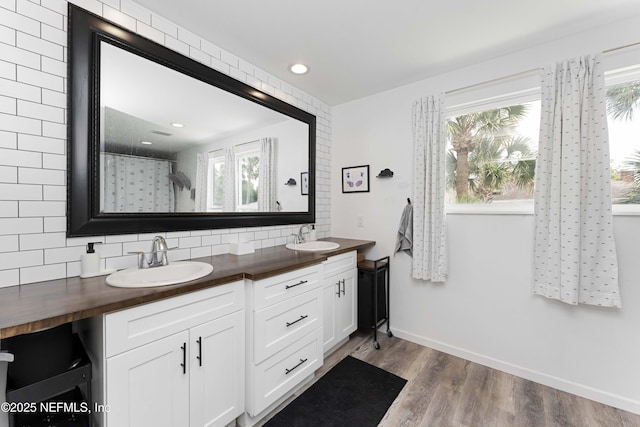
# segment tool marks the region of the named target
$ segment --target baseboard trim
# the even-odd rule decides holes
[[[441,342],[424,337],[405,331],[393,327],[392,331],[395,336],[412,342],[498,370],[560,390],[640,415],[640,402],[587,386],[513,364],[489,357]]]

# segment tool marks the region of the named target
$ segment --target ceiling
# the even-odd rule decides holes
[[[515,1],[493,0],[409,0],[393,1],[371,0],[325,0],[312,3],[304,0],[237,0],[229,1],[179,0],[134,0],[141,5],[284,81],[331,105],[336,105],[452,70],[584,30],[595,25],[604,24],[640,13],[640,0],[523,0]],[[295,62],[304,62],[311,70],[305,75],[293,75],[287,68]]]

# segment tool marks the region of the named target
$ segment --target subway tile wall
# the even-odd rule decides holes
[[[135,265],[135,257],[126,253],[133,251],[149,251],[154,235],[162,235],[167,238],[169,246],[179,248],[169,253],[172,260],[190,259],[229,252],[229,244],[238,241],[253,241],[257,249],[285,244],[299,226],[279,226],[70,238],[66,238],[66,210],[67,42],[67,0],[0,0],[0,287],[11,286],[80,275],[80,255],[89,241],[103,241],[99,248],[103,269],[118,269]],[[185,29],[129,0],[73,0],[74,4],[103,17],[313,114],[317,116],[317,140],[316,227],[320,238],[330,234],[330,195],[331,125],[330,109],[327,105]]]

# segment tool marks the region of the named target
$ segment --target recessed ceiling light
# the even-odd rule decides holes
[[[299,63],[295,64],[294,64],[290,67],[290,71],[295,74],[305,74],[308,72],[308,68],[306,65]]]
[[[181,128],[185,126],[183,125],[185,124],[175,122],[171,123],[171,126],[178,128]]]
[[[141,141],[141,144],[146,145],[152,145],[152,142],[148,141]]]

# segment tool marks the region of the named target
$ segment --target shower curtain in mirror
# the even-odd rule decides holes
[[[446,124],[444,112],[444,94],[435,96],[423,97],[414,103],[413,114],[414,163],[413,228],[413,258],[412,277],[435,282],[445,282],[448,271],[446,247],[444,202],[446,185],[445,163],[446,153]]]
[[[603,69],[601,55],[570,59],[545,68],[541,77],[542,102],[539,147],[535,175],[535,232],[533,293],[574,305],[579,303],[606,306],[620,307],[616,250],[613,236],[608,132]]]
[[[100,160],[102,165],[101,182],[103,190],[101,207],[103,212],[125,213],[130,212],[138,213],[175,212],[175,194],[173,185],[169,179],[169,175],[171,171],[171,161],[107,153],[103,153]]]
[[[277,211],[276,202],[275,173],[275,138],[263,138],[261,141],[259,169],[258,172],[259,179],[258,194],[258,200],[259,210],[265,212],[273,212]]]
[[[224,181],[224,212],[236,212],[236,182],[235,172],[236,168],[234,147],[228,147],[224,149],[225,160]]]

